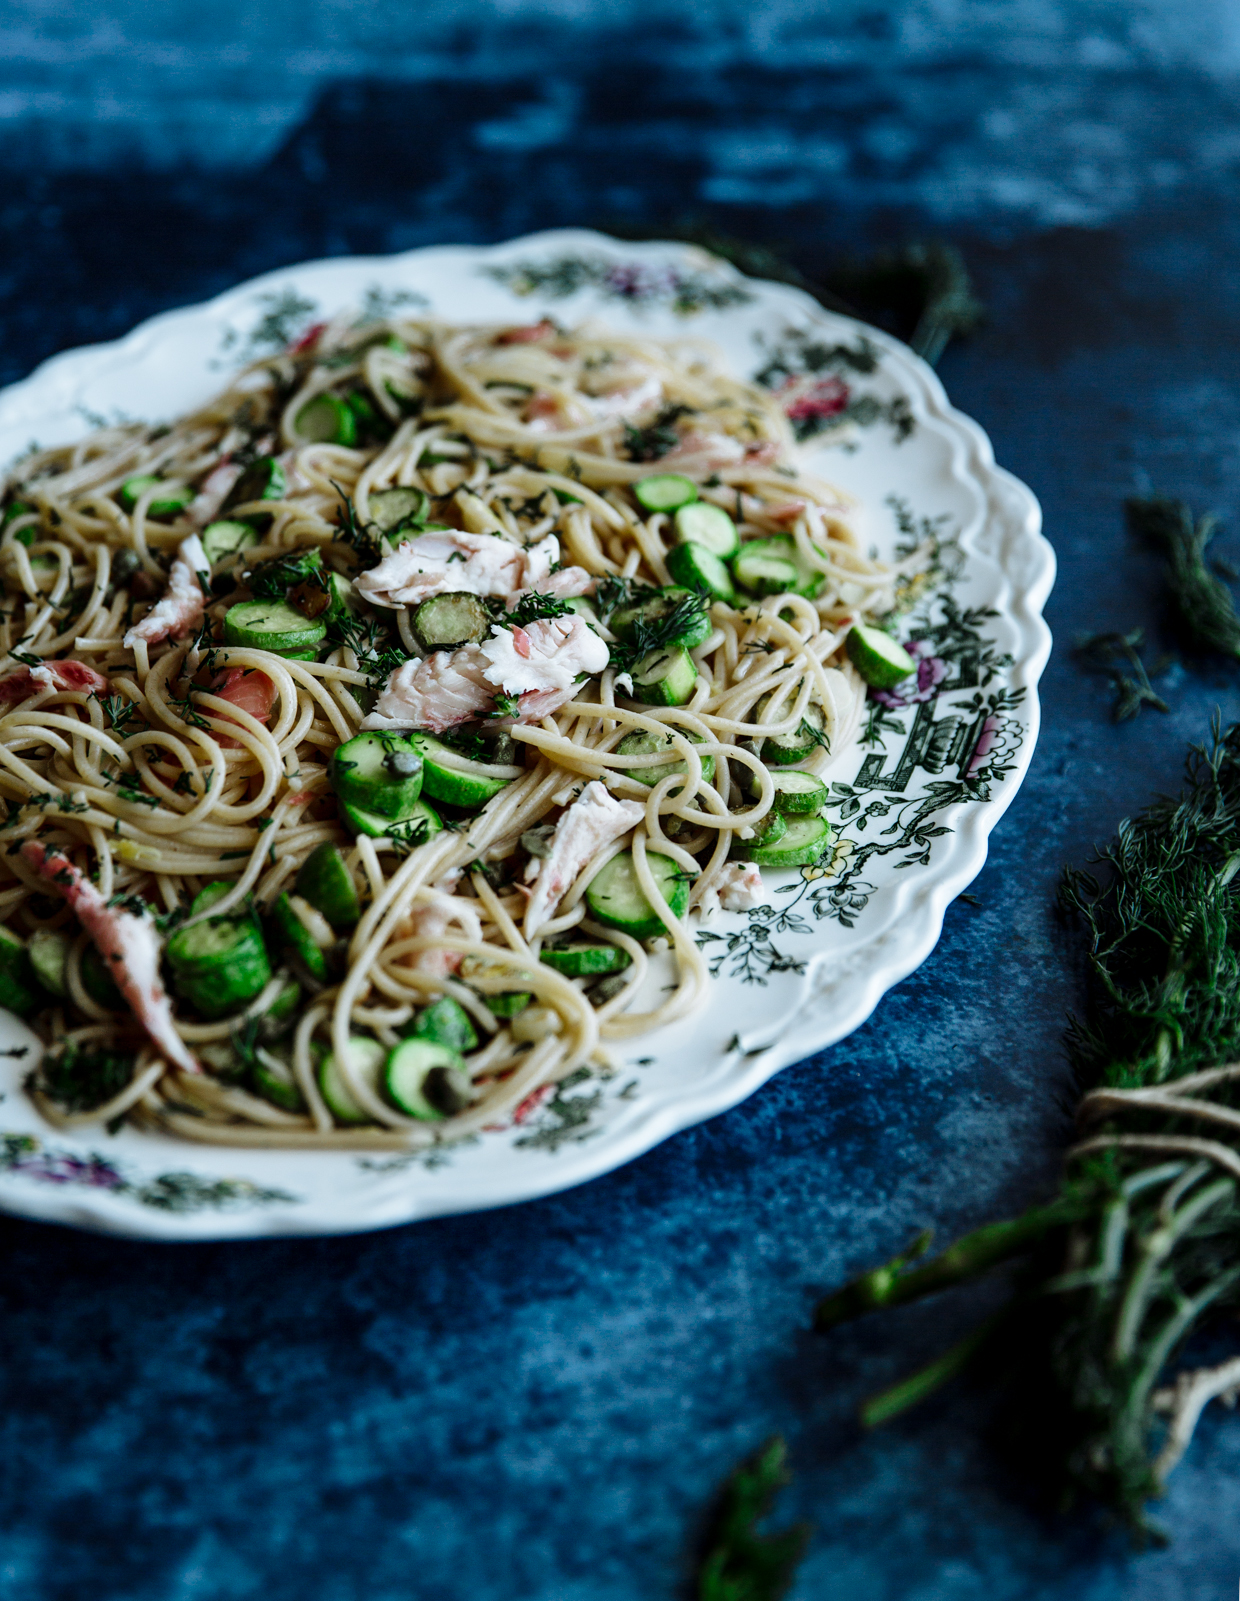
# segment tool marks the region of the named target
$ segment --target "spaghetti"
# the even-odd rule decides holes
[[[846,494],[797,468],[789,425],[775,397],[724,374],[708,348],[593,329],[455,327],[413,318],[365,324],[343,316],[239,375],[217,399],[168,428],[120,425],[27,457],[9,473],[0,559],[7,600],[0,622],[0,792],[9,807],[0,862],[0,993],[29,1019],[49,1048],[30,1090],[54,1122],[122,1119],[203,1142],[290,1147],[410,1148],[500,1124],[533,1095],[622,1040],[682,1018],[705,1000],[707,974],[685,914],[757,903],[760,865],[830,860],[818,776],[851,745],[862,714],[865,687],[844,646],[851,630],[896,608],[907,573],[861,552]],[[653,962],[675,971],[655,1005],[635,1005]]]

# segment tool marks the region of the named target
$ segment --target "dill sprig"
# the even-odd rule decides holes
[[[1058,1196],[1012,1220],[985,1225],[926,1262],[927,1234],[897,1258],[862,1275],[818,1305],[818,1329],[964,1283],[1000,1263],[1024,1259],[1011,1306],[935,1362],[866,1404],[861,1416],[871,1425],[896,1415],[964,1368],[985,1345],[1015,1360],[1028,1410],[1024,1449],[1041,1448],[1061,1487],[1082,1489],[1117,1510],[1138,1534],[1155,1534],[1145,1510],[1186,1448],[1203,1403],[1240,1386],[1240,1360],[1166,1379],[1168,1365],[1209,1316],[1240,1306],[1240,1067],[1240,1033],[1240,723],[1190,753],[1184,790],[1127,820],[1089,869],[1069,869],[1061,886],[1061,903],[1086,929],[1090,983],[1088,1011],[1069,1025],[1068,1051],[1081,1091],[1078,1133]]]
[[[770,1514],[777,1493],[790,1482],[784,1440],[776,1435],[733,1471],[721,1492],[710,1525],[706,1549],[697,1574],[696,1601],[778,1601],[787,1594],[811,1533],[809,1527],[801,1523],[771,1535],[758,1532],[758,1525]]]
[[[1217,520],[1208,514],[1195,520],[1190,508],[1182,502],[1156,497],[1126,501],[1125,510],[1131,531],[1165,557],[1168,597],[1174,621],[1187,644],[1198,650],[1240,657],[1240,622],[1232,592],[1208,567],[1205,554],[1217,531]]]
[[[675,449],[680,442],[680,436],[674,425],[684,416],[693,414],[693,408],[679,403],[662,407],[653,422],[640,428],[626,422],[624,426],[625,444],[630,460],[637,462],[657,461]]]
[[[1147,669],[1140,654],[1144,640],[1143,631],[1138,628],[1123,634],[1116,632],[1077,636],[1074,650],[1086,668],[1110,678],[1115,694],[1112,710],[1113,719],[1118,722],[1134,718],[1145,704],[1165,713],[1170,709],[1153,687],[1150,676],[1160,676],[1169,670],[1175,661],[1171,656],[1161,656]]]

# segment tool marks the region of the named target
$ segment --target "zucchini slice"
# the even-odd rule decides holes
[[[282,891],[272,906],[271,919],[277,949],[287,949],[304,968],[306,976],[320,983],[327,983],[328,971],[325,950],[315,938],[311,928],[299,913],[297,903],[302,897],[294,897]]]
[[[776,771],[771,774],[774,787],[773,809],[786,816],[791,816],[817,813],[827,799],[828,793],[826,784],[811,773],[786,769]]]
[[[807,705],[799,728],[786,735],[763,738],[761,752],[762,760],[769,765],[789,766],[805,760],[825,742],[825,712],[818,703],[811,701]],[[768,694],[758,700],[753,720],[757,721],[771,698]]]
[[[335,928],[350,928],[360,919],[360,905],[355,886],[339,848],[331,842],[323,842],[312,851],[298,871],[295,882],[296,893]]]
[[[203,887],[195,897],[191,905],[191,915],[196,916],[208,910],[233,889],[234,885],[229,881],[215,881]]]
[[[692,696],[697,679],[697,667],[688,651],[682,648],[662,647],[648,653],[635,664],[632,674],[635,698],[645,704],[661,706],[677,706],[685,704]]]
[[[788,820],[786,831],[777,842],[767,846],[745,841],[745,856],[761,867],[777,868],[815,865],[831,844],[833,833],[830,823],[818,816],[792,817]]]
[[[471,809],[482,806],[523,773],[525,768],[480,763],[464,756],[428,733],[415,731],[406,736],[423,758],[422,793],[446,804]]]
[[[765,549],[767,541],[754,541],[745,545],[734,561],[733,570],[737,584],[754,594],[764,595],[796,592],[799,573],[794,563],[785,556]]]
[[[257,501],[282,499],[286,491],[287,481],[283,466],[275,457],[268,456],[258,459],[244,472],[226,498],[220,510],[226,513],[236,506]],[[270,517],[261,513],[250,513],[246,520],[267,523]]]
[[[256,1093],[280,1109],[294,1113],[304,1111],[305,1105],[301,1090],[291,1066],[266,1051],[256,1054],[250,1070],[251,1082]]]
[[[626,851],[615,857],[602,868],[587,888],[586,900],[595,921],[622,931],[639,940],[653,937],[666,932],[665,927],[641,888],[636,875],[632,852]],[[678,864],[660,853],[648,852],[646,857],[653,878],[675,918],[682,918],[688,906],[689,887]]]
[[[68,999],[66,972],[68,956],[72,943],[69,937],[61,931],[49,929],[38,929],[30,937],[27,946],[30,963],[34,976],[48,993],[59,999]]]
[[[659,734],[638,730],[625,736],[616,747],[617,754],[629,756],[642,756],[654,754],[661,750],[672,748],[673,737],[671,733]],[[685,773],[687,764],[681,757],[666,762],[622,770],[625,776],[650,788],[671,773]],[[713,782],[716,762],[712,753],[700,758],[703,778],[707,783]],[[681,730],[683,737],[696,744],[703,743],[701,736]]]
[[[455,998],[445,995],[417,1014],[407,1031],[407,1037],[426,1040],[462,1055],[477,1048],[479,1041],[475,1027],[469,1015]]]
[[[757,594],[794,593],[812,599],[819,593],[825,580],[825,574],[805,564],[798,551],[795,539],[789,535],[776,535],[746,542],[735,557],[733,571],[738,583]]]
[[[530,1004],[532,997],[531,992],[509,991],[490,995],[483,997],[484,1003],[497,1018],[508,1019],[516,1017]]]
[[[709,503],[699,502],[684,506],[676,512],[674,523],[676,537],[680,544],[698,544],[723,561],[732,558],[740,548],[740,541],[735,522],[724,509]]]
[[[383,533],[391,533],[403,524],[419,525],[424,523],[429,510],[430,502],[428,496],[421,490],[411,487],[393,487],[372,493],[368,498],[370,520]]]
[[[477,595],[466,592],[444,592],[429,598],[418,607],[413,618],[414,634],[427,653],[456,648],[468,643],[477,643],[486,638],[491,626],[491,618]]]
[[[337,1122],[347,1125],[361,1125],[372,1121],[370,1115],[361,1109],[353,1098],[338,1068],[334,1054],[329,1053],[320,1062],[318,1076],[320,1093],[328,1109]],[[355,1075],[378,1095],[388,1053],[386,1048],[376,1040],[363,1036],[351,1036],[348,1042],[348,1063]]]
[[[702,544],[684,543],[673,547],[667,554],[666,561],[669,573],[677,584],[705,595],[712,599],[735,605],[736,593],[731,574],[723,559]],[[688,510],[697,510],[705,508],[692,507]]]
[[[384,1073],[384,1087],[388,1098],[397,1109],[412,1117],[427,1120],[441,1120],[465,1110],[473,1101],[472,1086],[462,1059],[455,1051],[430,1039],[413,1037],[403,1040],[388,1055]]]
[[[209,562],[214,567],[229,557],[258,544],[258,532],[248,523],[230,520],[220,520],[211,523],[203,530],[201,541]]]
[[[238,1009],[254,998],[271,979],[272,973],[260,930],[254,918],[212,917],[173,934],[165,950],[177,992],[205,1017],[213,1020]]]
[[[418,800],[405,816],[398,818],[387,817],[343,802],[339,803],[341,816],[347,827],[356,835],[360,834],[377,839],[386,839],[399,846],[413,848],[421,845],[442,830],[443,824],[437,813],[423,800]]]
[[[108,965],[95,946],[91,943],[83,950],[80,967],[80,975],[83,989],[94,1003],[109,1011],[120,1011],[125,1004]]]
[[[616,637],[627,643],[652,645],[655,641],[670,646],[693,649],[708,637],[712,628],[705,597],[679,585],[665,588],[632,605],[616,608],[609,620],[609,626]]]
[[[335,396],[324,393],[314,397],[299,409],[294,420],[294,427],[301,440],[313,443],[326,443],[349,447],[357,442],[357,419],[354,412],[346,402]]]
[[[6,929],[0,927],[0,1006],[23,1017],[41,1003],[41,998],[28,950],[24,943]]]
[[[734,856],[749,859],[755,849],[771,846],[783,839],[788,829],[788,822],[782,814],[772,809],[761,821],[754,826],[754,835],[748,840],[740,838],[739,833],[734,833],[731,844],[731,851]]]
[[[396,735],[372,731],[361,733],[340,746],[332,756],[329,768],[329,778],[337,797],[342,801],[388,818],[401,818],[410,814],[420,796],[423,783],[423,759],[416,746],[407,739]]]
[[[569,978],[590,977],[623,971],[631,965],[631,956],[618,946],[580,941],[575,941],[567,944],[544,948],[540,954],[540,961]]]
[[[881,629],[872,626],[857,624],[850,631],[844,642],[848,655],[867,684],[880,689],[891,689],[917,671],[917,662],[893,637]]]
[[[166,491],[157,491],[147,507],[147,515],[157,517],[175,517],[186,508],[194,498],[194,489],[184,484],[168,484]],[[163,482],[157,475],[146,474],[132,477],[122,485],[119,498],[126,510],[132,511],[143,493]]]
[[[290,589],[312,580],[318,580],[321,592],[322,555],[318,547],[287,552],[262,563],[245,573],[244,580],[255,598],[278,601],[286,599]],[[302,610],[302,616],[310,614]]]
[[[633,494],[643,508],[651,512],[671,512],[695,502],[698,497],[698,488],[693,480],[683,475],[666,473],[652,475],[639,480],[632,485]]]
[[[226,645],[285,652],[311,650],[318,646],[326,636],[326,625],[318,619],[309,619],[284,600],[267,600],[257,599],[231,606],[224,616],[224,641]]]

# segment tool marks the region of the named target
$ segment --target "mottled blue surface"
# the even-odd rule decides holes
[[[1045,681],[1046,726],[1032,770],[968,902],[950,909],[940,947],[851,1040],[786,1072],[743,1106],[581,1191],[506,1211],[343,1240],[158,1248],[3,1222],[0,1594],[4,1601],[408,1601],[661,1601],[682,1594],[703,1507],[735,1458],[777,1428],[788,1435],[798,1476],[786,1506],[818,1529],[793,1601],[1195,1601],[1232,1594],[1240,1571],[1240,1424],[1214,1409],[1163,1508],[1174,1546],[1142,1555],[1090,1520],[1051,1517],[985,1445],[986,1406],[962,1392],[869,1439],[849,1421],[855,1401],[963,1328],[968,1303],[928,1307],[819,1339],[804,1332],[815,1293],[932,1223],[947,1233],[1019,1205],[1051,1182],[1065,1133],[1061,1019],[1076,997],[1072,937],[1051,910],[1056,876],[1154,790],[1174,785],[1184,744],[1204,733],[1213,706],[1240,713],[1235,672],[1193,666],[1173,686],[1173,712],[1118,728],[1060,644]],[[556,223],[664,225],[691,213],[793,248],[807,267],[870,243],[946,231],[963,246],[993,312],[989,325],[941,366],[950,393],[1041,498],[1062,571],[1048,614],[1056,632],[1159,623],[1150,563],[1126,542],[1118,500],[1150,482],[1235,518],[1240,492],[1237,287],[1240,17],[1233,4],[795,4],[457,4],[86,5],[28,1],[0,11],[0,379],[19,377],[37,360],[291,259],[503,235]]]

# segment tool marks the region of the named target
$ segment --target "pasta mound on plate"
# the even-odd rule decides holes
[[[862,554],[843,492],[798,470],[788,422],[770,395],[725,374],[708,348],[581,327],[473,327],[341,317],[239,375],[219,398],[169,427],[116,426],[22,460],[6,483],[0,563],[7,599],[0,627],[0,788],[9,809],[0,864],[0,1002],[27,1018],[48,1046],[30,1089],[52,1121],[119,1120],[224,1144],[409,1148],[501,1123],[532,1096],[620,1041],[683,1017],[704,1002],[708,978],[686,918],[759,904],[764,872],[830,859],[821,773],[856,737],[867,677],[906,670],[898,647],[866,626],[894,608],[901,573]],[[652,958],[668,969],[669,984],[643,984]]]

